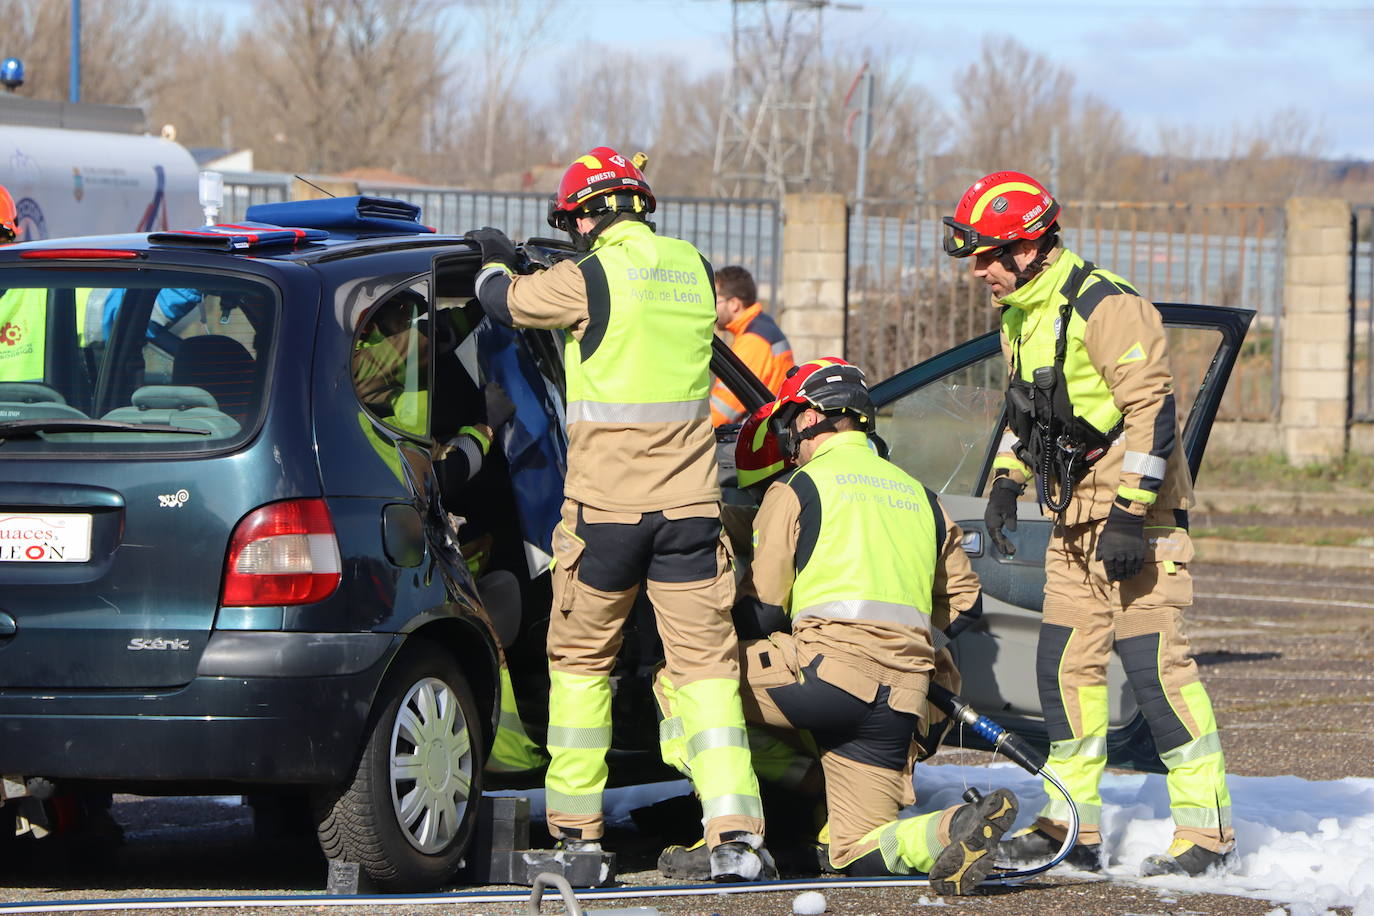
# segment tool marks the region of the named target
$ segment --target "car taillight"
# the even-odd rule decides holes
[[[302,499],[275,503],[260,507],[243,518],[235,528],[229,545],[221,606],[260,606],[305,604],[321,600],[333,593],[341,580],[341,563],[337,539],[326,504],[321,499]]]

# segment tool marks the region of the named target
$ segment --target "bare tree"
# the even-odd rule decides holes
[[[1107,163],[1130,150],[1130,139],[1121,116],[1103,101],[1076,93],[1073,75],[1009,37],[988,37],[983,40],[979,59],[956,75],[955,92],[960,107],[956,115],[958,148],[968,171],[947,185],[947,194],[956,195],[971,177],[1000,168],[1012,168],[1034,173],[1051,183],[1056,170],[1063,188],[1050,188],[1059,195],[1072,196],[1089,193],[1103,183]]]
[[[512,129],[519,120],[520,103],[514,88],[532,50],[551,25],[559,0],[526,0],[522,2],[500,2],[489,0],[481,4],[479,49],[481,69],[478,79],[480,107],[476,113],[481,139],[481,174],[488,179],[495,174],[498,139],[503,130]]]
[[[447,39],[433,4],[424,0],[294,0],[290,4],[259,0],[255,27],[241,35],[230,55],[230,72],[252,74],[233,119],[239,143],[253,147],[263,168],[339,171],[358,166],[403,167],[422,145],[426,117],[443,91],[445,79],[440,46]]]

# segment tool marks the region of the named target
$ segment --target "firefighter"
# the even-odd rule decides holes
[[[774,320],[763,311],[763,306],[757,300],[757,288],[753,277],[745,268],[732,265],[720,269],[715,275],[717,330],[728,334],[731,351],[776,395],[790,370],[795,364],[791,346]],[[743,422],[748,412],[743,403],[718,379],[711,390],[711,414],[713,426]]]
[[[1099,786],[1107,755],[1107,660],[1115,647],[1167,771],[1175,838],[1166,852],[1145,858],[1141,874],[1195,874],[1230,863],[1234,846],[1230,800],[1216,721],[1182,627],[1182,609],[1193,603],[1187,511],[1192,501],[1191,477],[1181,448],[1165,332],[1158,311],[1123,278],[1095,266],[1059,243],[1059,205],[1040,183],[1023,173],[1003,171],[981,178],[962,196],[953,217],[946,217],[945,251],[955,257],[971,257],[972,275],[987,284],[994,303],[1002,307],[1001,342],[1009,367],[1008,426],[997,455],[985,518],[990,539],[1006,555],[1015,551],[1002,529],[1016,530],[1017,500],[1030,480],[1055,523],[1045,560],[1047,579],[1037,654],[1039,692],[1051,743],[1050,764],[1063,779],[1081,816],[1079,840],[1070,861],[1082,867],[1099,868],[1101,809]],[[1003,842],[1003,852],[1017,862],[1047,857],[1058,848],[1066,831],[1068,802],[1048,783],[1049,800],[1033,826]]]
[[[609,677],[621,642],[621,629],[643,579],[655,610],[668,670],[682,704],[682,722],[694,752],[690,770],[705,813],[712,879],[754,880],[772,871],[763,842],[762,806],[750,759],[740,699],[736,641],[729,616],[736,586],[721,529],[714,434],[709,421],[710,357],[715,311],[711,268],[688,242],[656,235],[648,219],[656,200],[637,163],[601,146],[568,166],[549,215],[550,225],[569,234],[582,254],[534,275],[514,276],[516,252],[502,232],[488,228],[468,233],[482,247],[484,267],[477,280],[477,296],[492,319],[509,326],[565,329],[569,450],[562,520],[554,532],[553,604],[547,642],[551,681],[546,788],[549,830],[567,850],[599,851],[603,828],[602,798],[611,730]]]
[[[746,715],[749,722],[810,733],[818,747],[825,778],[830,866],[853,875],[927,873],[937,893],[966,894],[991,871],[997,841],[1015,820],[1017,801],[1007,789],[996,789],[977,802],[903,819],[896,815],[910,797],[910,749],[925,709],[927,684],[934,673],[933,644],[937,629],[953,638],[981,615],[981,591],[961,546],[962,535],[930,490],[878,454],[871,441],[875,411],[860,369],[836,358],[803,363],[786,381],[773,407],[770,425],[799,469],[768,488],[756,520],[753,572],[762,629],[775,631],[740,646]],[[680,867],[692,856],[690,847],[659,867]]]

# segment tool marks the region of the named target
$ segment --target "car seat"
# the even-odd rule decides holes
[[[103,419],[129,423],[160,424],[210,430],[211,439],[227,439],[239,434],[241,424],[217,408],[215,398],[203,389],[191,386],[147,385],[136,390],[131,399],[131,406],[118,408],[107,413]],[[168,441],[185,440],[184,434],[167,433]]]
[[[172,380],[173,386],[194,387],[209,393],[220,411],[232,417],[242,426],[256,407],[255,361],[246,348],[232,337],[211,334],[190,337],[181,341],[173,363]]]

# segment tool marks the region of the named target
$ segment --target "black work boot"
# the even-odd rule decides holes
[[[776,865],[765,847],[761,836],[743,831],[730,831],[722,834],[722,842],[709,851],[710,878],[717,883],[770,880],[778,878]]]
[[[1002,841],[999,847],[999,858],[1011,864],[1032,866],[1049,861],[1056,855],[1063,843],[1038,827],[1032,827],[1021,831]],[[1098,872],[1102,869],[1101,843],[1086,844],[1074,843],[1062,863],[1081,870]]]
[[[997,789],[962,806],[954,813],[949,826],[950,842],[938,855],[928,875],[931,888],[941,895],[966,895],[978,886],[993,868],[999,840],[1015,820],[1018,806],[1017,799],[1009,789]]]
[[[658,867],[661,874],[667,878],[691,881],[709,881],[711,877],[711,866],[710,851],[707,847],[704,838],[689,846],[671,845],[663,850],[658,859]]]
[[[1142,877],[1165,875],[1199,876],[1207,872],[1225,873],[1233,869],[1236,863],[1236,856],[1234,846],[1224,852],[1214,852],[1187,840],[1175,839],[1166,853],[1151,855],[1143,861],[1140,872]]]

